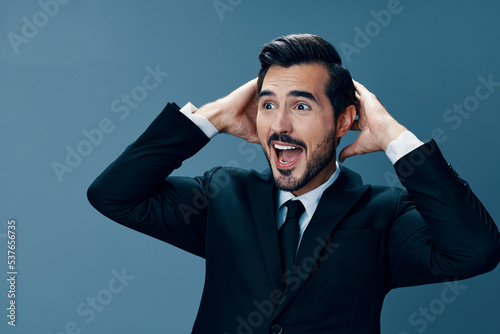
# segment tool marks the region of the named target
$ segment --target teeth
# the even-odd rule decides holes
[[[278,145],[280,144],[275,144],[274,146],[276,149],[283,150],[297,149],[297,147],[288,146]]]

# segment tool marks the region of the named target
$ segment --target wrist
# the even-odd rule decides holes
[[[209,120],[215,127],[219,133],[224,132],[225,127],[222,122],[223,108],[222,104],[219,99],[218,101],[211,102],[204,105],[194,112],[194,113],[202,116]]]
[[[407,129],[396,121],[394,120],[387,126],[385,126],[380,140],[383,151],[386,151],[390,143],[391,142],[395,140]]]

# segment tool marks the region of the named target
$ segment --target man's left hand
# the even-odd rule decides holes
[[[389,143],[397,138],[406,128],[398,123],[387,111],[377,97],[368,90],[361,84],[353,80],[356,91],[356,97],[359,102],[358,119],[353,122],[350,130],[361,131],[353,144],[347,146],[342,150],[339,156],[339,161],[342,162],[349,157],[382,150],[385,151]]]

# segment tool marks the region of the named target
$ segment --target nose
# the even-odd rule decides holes
[[[272,132],[279,134],[289,134],[291,133],[293,129],[292,125],[292,121],[289,114],[286,110],[281,109],[276,111],[274,119],[272,123],[271,128]]]

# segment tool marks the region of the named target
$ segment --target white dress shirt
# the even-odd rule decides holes
[[[336,170],[327,181],[316,188],[306,193],[299,196],[294,196],[291,192],[279,190],[277,196],[277,226],[278,230],[284,222],[286,217],[287,207],[282,204],[289,200],[300,200],[305,207],[305,211],[299,219],[300,232],[299,239],[299,246],[303,235],[318,205],[324,190],[334,183],[338,176],[340,171],[339,165],[336,161]],[[388,157],[393,164],[402,157],[423,144],[414,134],[406,130],[399,135],[397,139],[390,142],[385,152]],[[188,102],[180,111],[201,129],[210,139],[219,133],[215,126],[205,117],[194,113],[197,109],[195,106]]]

